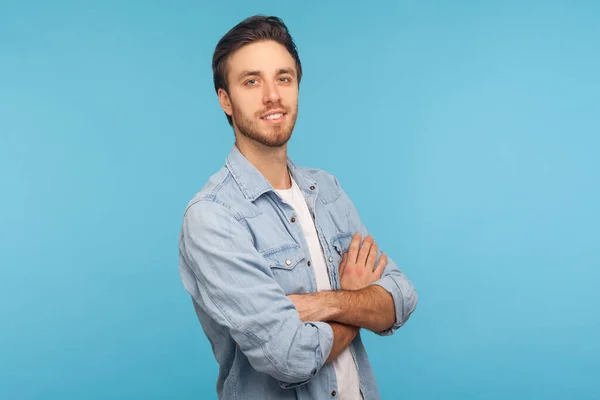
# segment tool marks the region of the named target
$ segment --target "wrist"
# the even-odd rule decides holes
[[[332,291],[323,292],[325,295],[325,302],[328,316],[329,320],[335,321],[339,321],[345,312],[349,302],[348,293],[350,292],[343,290],[338,290]]]

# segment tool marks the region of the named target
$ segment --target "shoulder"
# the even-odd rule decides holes
[[[185,208],[184,213],[184,218],[188,217],[191,212],[197,215],[202,214],[207,216],[216,214],[223,215],[229,214],[238,220],[242,217],[236,210],[236,203],[240,203],[244,200],[244,196],[229,170],[224,166],[210,177],[201,189],[190,199]]]

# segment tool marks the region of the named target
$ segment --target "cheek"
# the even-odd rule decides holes
[[[296,88],[288,87],[290,88],[286,88],[286,91],[282,93],[283,100],[286,104],[286,105],[294,110],[298,109],[297,108],[298,100],[298,92],[297,88]]]
[[[256,91],[246,91],[248,92],[237,93],[231,97],[232,106],[237,113],[242,115],[247,118],[252,117],[260,110],[261,101],[260,94],[252,93]]]
[[[254,122],[254,114],[255,114],[247,105],[243,106],[240,106],[236,104],[236,105],[233,112],[234,116],[238,121],[239,122],[244,121],[245,124],[252,123]]]

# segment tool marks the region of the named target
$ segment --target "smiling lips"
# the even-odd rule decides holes
[[[277,123],[281,122],[284,118],[286,114],[284,110],[272,110],[265,115],[261,117],[261,119],[269,123]]]

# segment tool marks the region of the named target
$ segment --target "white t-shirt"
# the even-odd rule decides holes
[[[314,268],[315,277],[318,291],[327,290],[331,290],[331,287],[328,270],[324,255],[313,220],[303,195],[296,183],[292,178],[292,188],[287,190],[276,190],[282,199],[294,209],[296,213],[296,219],[300,224],[309,248],[310,256],[312,261],[310,268]],[[333,365],[337,378],[339,397],[342,400],[359,400],[363,398],[360,393],[358,372],[349,348],[347,348],[333,361]]]

